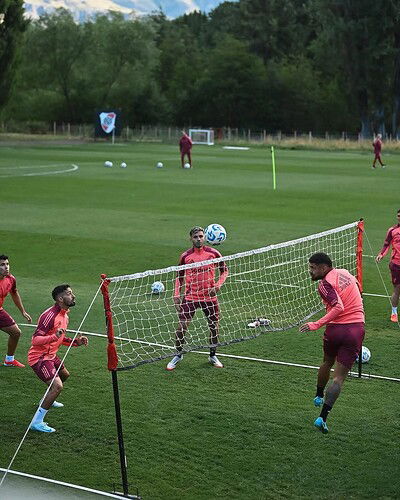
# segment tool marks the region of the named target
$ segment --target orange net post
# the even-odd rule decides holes
[[[361,218],[357,226],[358,232],[357,237],[356,260],[356,277],[360,285],[360,291],[363,292],[363,271],[362,267],[363,247],[364,222]]]
[[[117,369],[118,363],[118,358],[115,345],[114,338],[114,333],[112,317],[109,294],[108,288],[110,281],[106,279],[106,275],[102,273],[101,277],[102,281],[101,290],[103,296],[103,300],[105,313],[107,332],[108,342],[107,350],[108,362],[108,370],[112,371]]]

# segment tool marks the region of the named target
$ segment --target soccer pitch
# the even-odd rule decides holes
[[[391,293],[387,256],[378,269],[372,257],[380,250],[388,227],[396,223],[400,157],[385,154],[386,169],[371,170],[371,154],[341,151],[303,151],[276,149],[277,190],[273,191],[270,150],[252,146],[249,151],[224,150],[219,146],[194,146],[192,170],[181,170],[177,146],[157,144],[99,144],[47,146],[1,144],[0,179],[3,190],[0,252],[8,255],[25,307],[36,323],[39,314],[52,304],[50,293],[55,284],[70,283],[77,296],[77,306],[70,312],[70,329],[77,329],[99,285],[101,272],[113,276],[175,265],[181,253],[189,247],[188,230],[193,226],[219,222],[227,229],[228,239],[219,250],[226,255],[305,236],[364,218],[367,236],[364,240],[364,299],[367,319],[365,344],[373,355],[365,370],[373,374],[399,378],[399,326],[389,322],[390,307],[387,292]],[[274,498],[398,498],[400,489],[399,462],[399,383],[373,379],[348,379],[330,417],[330,434],[322,435],[312,425],[319,411],[312,406],[317,371],[225,357],[225,370],[212,369],[203,354],[191,353],[172,373],[166,372],[164,361],[119,373],[119,381],[129,479],[144,499]],[[60,397],[66,407],[49,411],[47,419],[58,431],[53,435],[29,432],[12,469],[108,491],[120,478],[110,374],[107,370],[105,338],[91,335],[88,348],[72,349],[65,363],[71,374]],[[25,431],[45,388],[29,367],[21,370],[0,368],[2,390],[0,467],[6,468]],[[317,365],[322,357],[322,330],[301,334],[294,329],[284,332],[269,332],[254,340],[219,349],[220,353]],[[99,297],[83,326],[84,331],[105,333],[104,315]],[[25,363],[33,328],[22,326],[23,333],[16,356]],[[8,296],[4,305],[18,323],[25,323]],[[0,332],[3,354],[8,337]],[[114,168],[103,168],[105,160],[113,161]],[[160,160],[165,167],[155,168]]]

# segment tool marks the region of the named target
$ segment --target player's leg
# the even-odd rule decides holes
[[[330,377],[331,369],[335,362],[335,355],[331,355],[324,353],[323,361],[319,368],[317,378],[317,383],[316,394],[314,400],[314,405],[318,407],[323,405],[324,400],[324,394],[325,388],[329,381]]]
[[[191,321],[194,315],[197,308],[196,303],[184,300],[183,298],[178,315],[179,321],[178,326],[175,333],[175,341],[176,349],[177,353],[167,365],[166,369],[169,371],[175,369],[176,365],[182,360],[183,354],[181,354],[185,340],[185,335]]]
[[[64,383],[70,375],[69,371],[66,369],[64,365],[63,364],[58,373],[58,374],[62,382]],[[61,408],[65,405],[64,404],[56,400],[55,399],[51,406],[54,408]]]
[[[9,335],[8,341],[7,352],[4,363],[5,366],[9,366],[24,367],[24,365],[18,361],[14,359],[14,355],[18,344],[21,333],[20,329],[11,316],[10,316],[4,309],[0,311],[0,329]]]
[[[184,161],[185,153],[183,152],[181,152],[181,167],[184,168]]]
[[[191,150],[190,150],[187,152],[188,162],[190,164],[191,168],[193,167],[192,163]]]
[[[202,302],[202,309],[207,319],[210,335],[209,333],[210,351],[209,362],[215,367],[219,368],[223,368],[222,362],[217,358],[216,354],[216,350],[218,342],[219,324],[219,307],[218,302]]]
[[[391,276],[393,287],[393,291],[391,297],[391,305],[392,307],[391,318],[390,318],[392,322],[398,322],[398,308],[400,293],[400,266],[390,263],[389,266],[391,272]]]

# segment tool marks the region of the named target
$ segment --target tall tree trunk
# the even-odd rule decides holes
[[[358,93],[358,99],[360,116],[361,126],[361,136],[364,138],[368,138],[372,136],[368,105],[368,95],[366,89],[361,89]]]

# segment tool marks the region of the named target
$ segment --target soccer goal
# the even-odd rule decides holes
[[[193,144],[215,145],[214,144],[214,130],[210,129],[189,129],[189,135],[192,140]]]
[[[117,372],[171,357],[177,352],[175,343],[178,320],[177,308],[173,301],[176,279],[190,271],[200,281],[210,270],[228,267],[229,274],[224,284],[218,292],[218,299],[220,312],[218,345],[222,346],[255,338],[265,333],[285,330],[300,324],[322,310],[322,304],[308,273],[308,259],[313,253],[322,251],[330,255],[336,268],[344,268],[357,277],[362,285],[362,256],[363,220],[290,241],[201,262],[113,277],[102,276],[102,290],[106,319],[108,342],[108,369],[112,372],[123,483],[127,483],[121,419],[119,407]],[[186,333],[182,353],[210,347],[209,331],[204,315],[200,310],[194,317]]]

